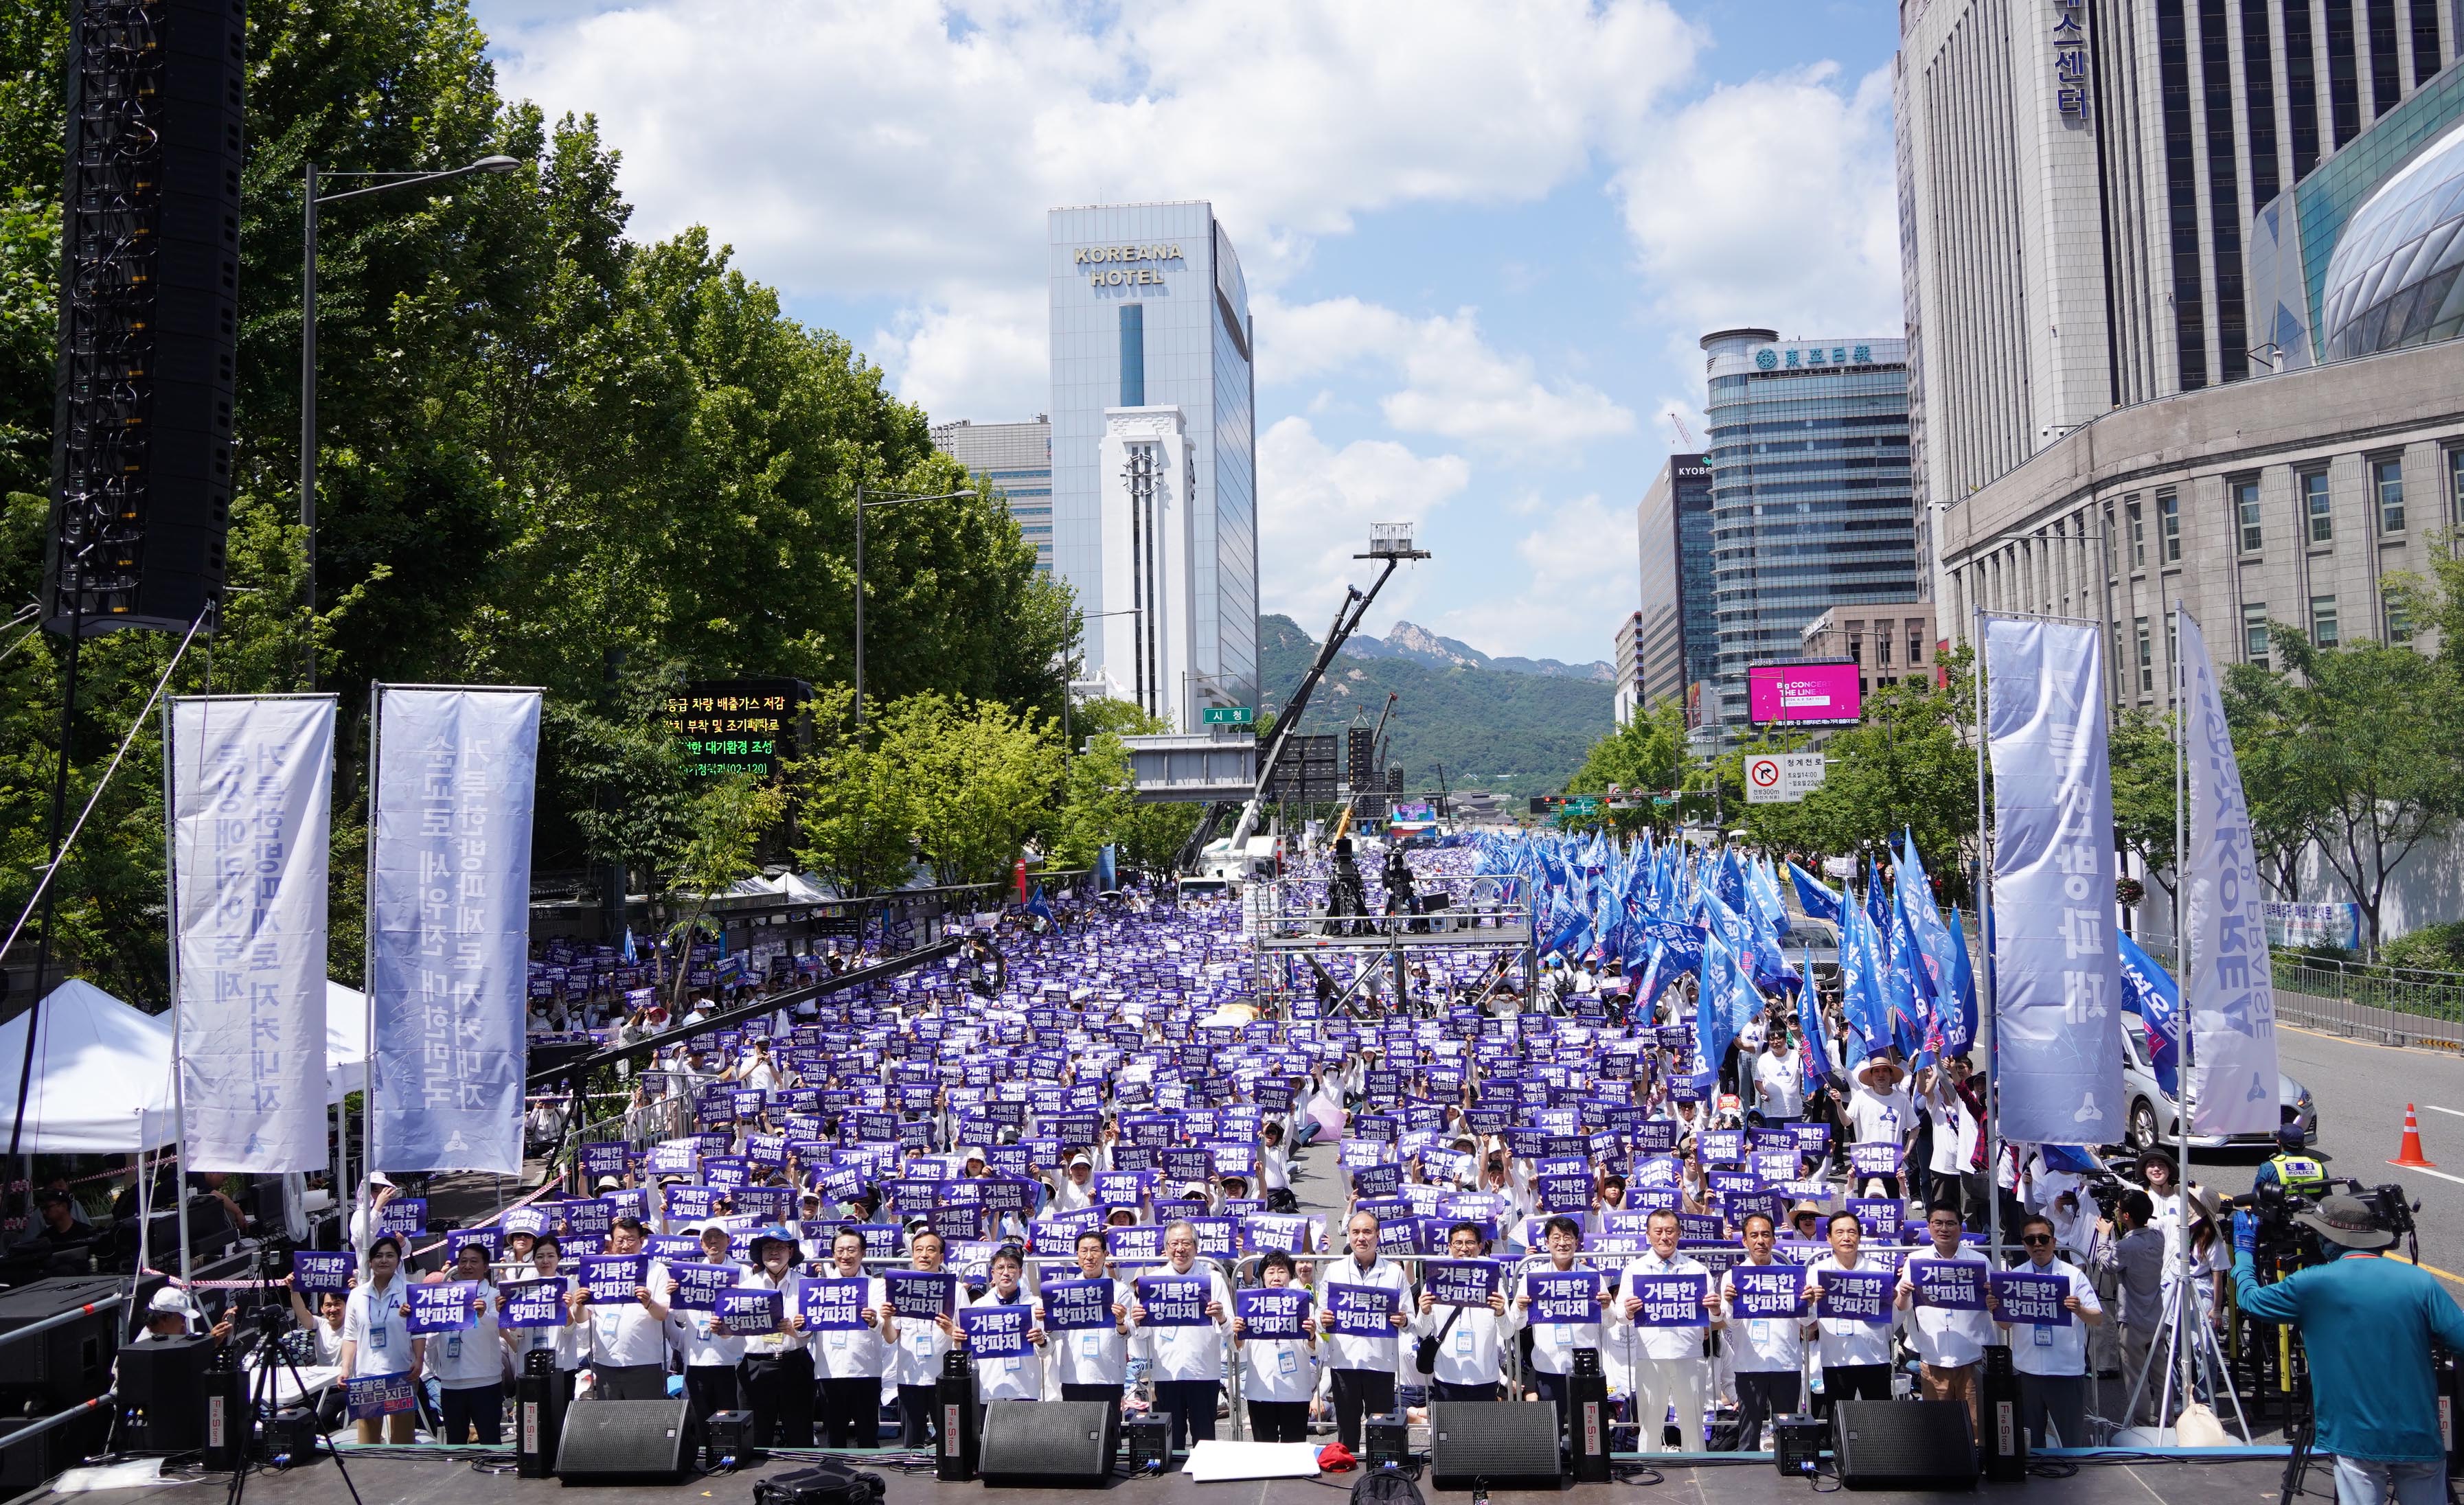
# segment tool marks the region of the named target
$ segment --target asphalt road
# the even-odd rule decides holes
[[[2279,1068],[2311,1089],[2320,1114],[2319,1148],[2327,1155],[2330,1174],[2354,1177],[2367,1186],[2395,1181],[2422,1205],[2416,1215],[2422,1262],[2447,1276],[2451,1290],[2464,1298],[2464,1058],[2426,1049],[2383,1046],[2303,1030],[2278,1029]],[[2232,1195],[2245,1192],[2261,1155],[2255,1152],[2193,1153],[2197,1181]],[[2405,1169],[2385,1164],[2398,1153],[2407,1102],[2416,1106],[2425,1150],[2437,1170]]]

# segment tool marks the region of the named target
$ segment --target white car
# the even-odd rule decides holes
[[[2125,1049],[2125,1095],[2128,1104],[2127,1144],[2134,1148],[2146,1148],[2151,1143],[2177,1144],[2178,1106],[2158,1083],[2147,1055],[2140,1014],[2124,1012],[2120,1025]],[[2315,1144],[2319,1133],[2317,1111],[2309,1090],[2296,1080],[2279,1072],[2279,1123],[2300,1123],[2307,1141]],[[2188,1142],[2194,1148],[2210,1149],[2274,1145],[2274,1129],[2265,1132],[2230,1135],[2192,1135]]]

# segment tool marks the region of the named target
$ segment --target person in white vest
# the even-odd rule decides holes
[[[1598,1353],[1602,1348],[1601,1311],[1613,1303],[1612,1281],[1601,1272],[1586,1270],[1594,1277],[1595,1305],[1588,1322],[1531,1321],[1529,1287],[1515,1295],[1516,1307],[1532,1328],[1531,1365],[1533,1383],[1542,1399],[1556,1407],[1561,1434],[1569,1425],[1570,1397],[1568,1384],[1577,1350],[1589,1349]],[[1544,1226],[1545,1257],[1527,1266],[1528,1271],[1573,1272],[1581,1244],[1581,1229],[1573,1217],[1560,1214],[1551,1216]]]
[[[352,1291],[346,1304],[340,1367],[343,1380],[404,1376],[416,1380],[421,1372],[424,1340],[409,1335],[404,1306],[406,1301],[400,1271],[401,1243],[393,1234],[379,1234],[368,1243],[363,1261],[365,1276]],[[405,1410],[383,1418],[363,1418],[356,1423],[357,1440],[364,1445],[386,1441],[405,1445],[414,1440],[415,1414]]]
[[[487,1246],[474,1241],[463,1244],[451,1270],[431,1278],[431,1284],[446,1280],[474,1282],[477,1288],[473,1297],[473,1326],[470,1330],[433,1334],[426,1342],[427,1368],[439,1384],[442,1440],[451,1446],[473,1441],[491,1447],[500,1444],[505,1354],[497,1318],[495,1286],[491,1278]]]
[[[1232,1295],[1221,1274],[1210,1265],[1200,1272],[1196,1267],[1197,1232],[1188,1221],[1176,1221],[1166,1229],[1163,1243],[1166,1266],[1155,1275],[1178,1276],[1201,1273],[1208,1284],[1203,1325],[1149,1325],[1149,1310],[1142,1300],[1132,1303],[1130,1314],[1134,1328],[1143,1334],[1157,1407],[1171,1417],[1169,1445],[1214,1439],[1217,1403],[1224,1371],[1224,1341],[1232,1318]]]
[[[1386,1414],[1394,1409],[1397,1351],[1397,1333],[1410,1322],[1406,1308],[1411,1282],[1401,1268],[1379,1254],[1379,1220],[1374,1212],[1356,1211],[1347,1222],[1348,1255],[1322,1270],[1315,1295],[1320,1333],[1328,1339],[1321,1356],[1329,1374],[1339,1437],[1345,1447],[1357,1453],[1362,1442],[1362,1416]],[[1330,1291],[1335,1287],[1372,1287],[1390,1293],[1394,1303],[1390,1332],[1382,1335],[1338,1333]]]
[[[578,1319],[586,1307],[594,1400],[664,1399],[667,1351],[667,1275],[663,1262],[653,1259],[647,1262],[644,1276],[627,1301],[591,1305],[586,1290],[569,1292],[567,1301]],[[614,1255],[641,1254],[646,1237],[642,1222],[628,1214],[615,1219],[607,1235],[607,1252]]]
[[[805,1337],[818,1377],[825,1448],[878,1447],[882,1383],[893,1356],[893,1320],[883,1278],[870,1276],[857,1315],[865,1325],[859,1329],[808,1330]],[[833,1276],[844,1279],[865,1277],[863,1262],[866,1247],[862,1233],[843,1228],[832,1236],[830,1254]]]
[[[1793,1414],[1798,1409],[1809,1325],[1794,1310],[1777,1317],[1741,1314],[1734,1268],[1721,1277],[1722,1311],[1728,1321],[1723,1335],[1737,1390],[1739,1419],[1730,1446],[1733,1450],[1760,1451],[1763,1422],[1771,1417]],[[1746,1253],[1743,1267],[1774,1269],[1775,1229],[1770,1216],[1756,1211],[1744,1219],[1741,1241]]]
[[[946,1313],[933,1320],[895,1318],[891,1335],[896,1347],[891,1368],[901,1415],[903,1447],[923,1449],[937,1432],[936,1385],[957,1324]],[[943,1272],[945,1244],[940,1234],[920,1228],[910,1235],[912,1268],[928,1273]]]
[[[517,1375],[526,1368],[528,1355],[535,1351],[551,1352],[555,1368],[569,1374],[581,1368],[586,1357],[588,1329],[567,1309],[563,1325],[545,1327],[509,1327],[501,1329],[511,1366]],[[571,1291],[574,1278],[561,1271],[561,1243],[553,1232],[540,1232],[531,1244],[528,1272],[509,1272],[507,1280],[550,1279],[560,1282],[559,1306],[565,1306],[563,1294]],[[498,1302],[500,1315],[506,1298],[500,1292]]]
[[[1253,1441],[1306,1443],[1309,1402],[1316,1389],[1318,1370],[1313,1324],[1304,1323],[1300,1338],[1255,1338],[1247,1332],[1245,1320],[1235,1315],[1233,1340],[1241,1355],[1242,1392],[1247,1407]],[[1260,1284],[1269,1289],[1289,1288],[1296,1269],[1290,1254],[1277,1248],[1265,1254],[1259,1265]]]
[[[1033,1300],[1020,1284],[1023,1267],[1022,1251],[1016,1245],[1003,1245],[990,1257],[988,1289],[970,1305],[978,1309],[1010,1307],[1024,1314],[1026,1349],[1023,1354],[974,1357],[979,1405],[1004,1401],[1035,1401],[1043,1398],[1043,1352],[1048,1341]],[[956,1349],[966,1350],[970,1342],[963,1327],[951,1341]]]
[[[684,1359],[687,1399],[696,1427],[705,1424],[710,1415],[737,1408],[739,1372],[745,1350],[745,1338],[726,1332],[716,1312],[710,1310],[684,1311],[671,1303],[681,1285],[671,1271],[669,1281],[671,1342]],[[732,1269],[731,1285],[744,1284],[749,1273],[730,1257],[731,1238],[727,1229],[714,1225],[703,1229],[699,1234],[703,1263]]]
[[[1118,1407],[1126,1383],[1130,1305],[1127,1287],[1112,1277],[1108,1267],[1111,1238],[1102,1229],[1089,1229],[1078,1235],[1073,1246],[1078,1268],[1074,1279],[1109,1281],[1112,1298],[1106,1304],[1113,1320],[1104,1326],[1072,1330],[1058,1335],[1045,1351],[1062,1401],[1098,1401]]]
[[[1704,1264],[1678,1252],[1680,1224],[1674,1211],[1655,1211],[1645,1222],[1650,1251],[1629,1263],[1622,1275],[1620,1315],[1632,1328],[1631,1345],[1635,1354],[1634,1382],[1639,1426],[1639,1451],[1663,1451],[1665,1415],[1673,1406],[1683,1450],[1700,1451],[1704,1445],[1704,1409],[1710,1367],[1703,1351],[1705,1333],[1724,1326],[1718,1291]],[[1634,1325],[1642,1309],[1641,1279],[1653,1276],[1696,1276],[1702,1277],[1705,1322],[1675,1327]]]
[[[1435,1368],[1431,1373],[1431,1399],[1441,1401],[1496,1401],[1499,1397],[1503,1346],[1522,1327],[1523,1308],[1509,1303],[1501,1284],[1483,1304],[1440,1307],[1434,1294],[1424,1286],[1419,1296],[1414,1333],[1439,1339]],[[1448,1257],[1457,1260],[1479,1260],[1486,1250],[1480,1225],[1466,1221],[1453,1226],[1448,1234]]]

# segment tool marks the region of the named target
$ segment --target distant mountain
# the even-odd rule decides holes
[[[1472,667],[1540,676],[1589,680],[1603,684],[1614,684],[1614,667],[1603,660],[1581,665],[1568,665],[1555,660],[1516,657],[1493,658],[1455,639],[1441,636],[1426,628],[1399,620],[1384,640],[1357,634],[1346,642],[1341,656],[1365,659],[1397,658],[1439,667]]]
[[[1388,725],[1390,763],[1403,767],[1407,787],[1415,792],[1437,788],[1441,767],[1449,789],[1487,789],[1512,798],[1559,790],[1613,721],[1613,691],[1578,666],[1554,665],[1555,670],[1506,667],[1530,660],[1490,661],[1463,645],[1401,622],[1366,653],[1358,636],[1349,640],[1315,694],[1300,730],[1313,733],[1338,732],[1359,716],[1374,727],[1390,692],[1399,697]],[[1317,651],[1318,643],[1291,619],[1274,614],[1261,618],[1261,664],[1265,707],[1277,709],[1292,694]]]

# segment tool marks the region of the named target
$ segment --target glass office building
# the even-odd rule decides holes
[[[1037,574],[1047,577],[1052,573],[1051,425],[1044,415],[1030,422],[976,424],[963,420],[933,426],[931,433],[934,446],[959,462],[976,477],[990,482],[1002,495],[1025,540],[1037,550]]]
[[[1708,335],[1700,342],[1707,355],[1712,586],[1717,627],[1717,720],[1734,729],[1747,723],[1747,668],[1749,664],[1796,660],[1805,624],[1834,606],[1916,600],[1918,574],[1908,453],[1908,397],[1903,339],[1781,340],[1769,329],[1734,329]]]
[[[1073,590],[1089,623],[1083,640],[1087,678],[1105,694],[1146,700],[1181,731],[1199,731],[1206,706],[1258,706],[1257,548],[1252,327],[1238,255],[1207,202],[1060,208],[1050,211],[1051,513],[1053,569]],[[1155,469],[1156,433],[1188,447],[1185,485],[1176,470]],[[1135,508],[1141,520],[1132,547],[1106,547],[1106,523]],[[1159,525],[1177,556],[1159,559],[1147,517],[1160,494],[1178,512]],[[1105,454],[1121,457],[1108,474]]]
[[[1718,633],[1713,579],[1711,468],[1705,453],[1672,454],[1653,482],[1638,510],[1642,591],[1638,663],[1638,701],[1645,707],[1671,697],[1683,699],[1699,720],[1699,707],[1688,692],[1693,685],[1713,683],[1718,671]]]

